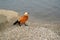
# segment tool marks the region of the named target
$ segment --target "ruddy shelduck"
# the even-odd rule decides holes
[[[22,16],[16,21],[14,21],[16,22],[12,24],[14,25],[18,23],[20,26],[23,24],[26,26],[27,26],[26,23],[26,22],[28,19],[28,14],[30,13],[26,12],[25,12],[23,16]]]

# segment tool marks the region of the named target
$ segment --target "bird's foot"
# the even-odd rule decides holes
[[[20,27],[22,26],[20,25],[19,25]]]
[[[23,25],[27,26],[29,25],[25,24]]]

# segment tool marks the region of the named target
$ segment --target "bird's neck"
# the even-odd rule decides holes
[[[27,17],[29,15],[23,15]]]

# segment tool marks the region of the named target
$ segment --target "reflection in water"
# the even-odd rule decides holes
[[[40,20],[43,19],[41,20],[54,21],[60,21],[60,0],[0,0],[0,9],[3,9],[14,10],[20,13],[24,13],[22,12],[27,11],[31,13],[30,15]]]

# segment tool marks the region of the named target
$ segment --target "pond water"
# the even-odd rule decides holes
[[[30,16],[34,17],[34,18],[39,20],[43,20],[46,21],[44,20],[49,21],[60,21],[60,0],[0,0],[0,9],[2,9],[13,10],[22,14],[23,12],[28,11],[30,14]]]

